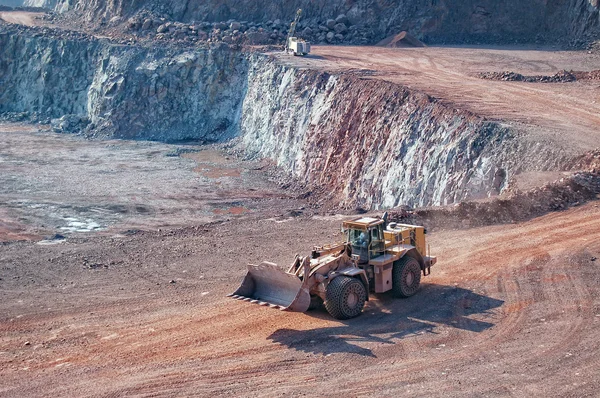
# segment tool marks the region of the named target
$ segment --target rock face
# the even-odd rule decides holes
[[[0,6],[4,6],[13,7],[23,6],[23,0],[3,0],[1,1],[0,2]]]
[[[50,9],[55,9],[58,3],[58,0],[24,0],[23,5],[27,7],[34,7]]]
[[[0,80],[3,88],[0,92],[0,112],[35,112],[43,117],[59,118],[65,115],[77,115],[90,118],[90,129],[109,136],[170,141],[192,139],[215,141],[236,135],[239,115],[236,111],[241,103],[245,84],[246,62],[239,52],[231,51],[224,44],[189,52],[114,45],[93,39],[79,40],[55,39],[42,36],[36,37],[7,31],[0,33]]]
[[[303,181],[327,188],[333,202],[349,208],[360,206],[368,208],[389,207],[401,205],[420,206],[456,203],[467,198],[479,198],[496,195],[507,185],[508,180],[518,169],[526,167],[550,168],[557,159],[550,159],[547,152],[524,156],[535,151],[516,138],[514,132],[468,113],[445,107],[424,94],[387,82],[287,68],[274,63],[251,62],[248,77],[248,86],[241,117],[241,145],[248,154],[268,157]],[[259,102],[261,107],[251,106]]]
[[[225,45],[205,50],[173,53],[157,50],[105,47],[101,53],[94,76],[88,89],[88,113],[92,122],[101,131],[120,137],[172,141],[177,140],[196,139],[215,141],[231,138],[236,134],[239,115],[238,109],[244,92],[246,65],[239,52],[229,51]]]
[[[426,95],[387,82],[332,75],[326,73],[283,66],[263,55],[232,50],[223,44],[192,50],[176,50],[117,45],[93,39],[66,39],[30,34],[0,25],[0,113],[31,112],[52,119],[55,131],[74,132],[84,129],[90,133],[110,137],[171,141],[191,139],[220,142],[237,136],[238,147],[249,157],[267,157],[309,186],[324,188],[329,194],[330,203],[352,208],[358,206],[374,208],[402,205],[417,206],[445,204],[497,194],[505,188],[510,177],[520,169],[545,169],[561,167],[561,160],[540,147],[533,151],[509,130],[465,112],[445,107]]]
[[[59,0],[58,8],[74,10],[82,13],[88,21],[108,20],[114,16],[129,17],[144,9],[180,21],[204,21],[215,22],[232,20],[257,22],[280,21],[287,27],[299,7],[303,10],[302,23],[316,31],[320,25],[332,30],[336,24],[351,25],[367,32],[366,36],[372,44],[400,31],[407,31],[428,42],[504,42],[511,43],[515,41],[531,42],[541,39],[552,41],[559,39],[574,40],[600,36],[600,12],[597,0],[509,0],[503,1],[479,0],[394,0],[385,2],[328,0],[301,0],[293,2],[279,2],[248,0],[176,0],[168,2],[157,0],[141,0],[133,2],[126,2],[111,0]]]
[[[12,112],[32,111],[41,113],[46,117],[59,118],[66,114],[86,114],[88,89],[94,74],[94,63],[99,49],[97,41],[81,42],[23,35],[10,29],[0,32],[0,78],[2,90],[0,90],[0,110]]]

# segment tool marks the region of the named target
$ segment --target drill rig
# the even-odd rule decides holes
[[[294,56],[303,55],[307,55],[310,51],[311,47],[310,43],[306,41],[295,36],[297,25],[300,19],[302,14],[302,10],[298,9],[296,16],[293,22],[291,23],[286,40],[285,48],[285,52],[289,54],[293,54]]]

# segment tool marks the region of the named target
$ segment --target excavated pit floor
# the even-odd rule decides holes
[[[0,396],[275,396],[290,395],[369,396],[596,396],[600,383],[597,374],[600,363],[600,210],[597,201],[519,224],[433,232],[428,240],[439,261],[417,295],[404,301],[381,295],[369,301],[361,318],[338,322],[319,311],[303,314],[281,312],[224,298],[241,281],[246,263],[268,260],[287,266],[296,253],[308,254],[312,246],[338,240],[340,216],[280,217],[304,204],[269,180],[263,164],[228,158],[216,148],[116,140],[91,142],[75,136],[59,135],[30,126],[3,124],[0,131]],[[555,73],[557,69],[598,69],[582,54],[437,48],[401,50],[318,46],[310,58],[281,58],[281,62],[397,81],[483,115],[524,126],[534,139],[554,140],[580,154],[598,145],[598,83],[536,84],[483,81],[474,73],[506,69],[525,74]],[[38,245],[43,236],[58,233],[68,236],[58,244]]]
[[[361,396],[595,396],[600,384],[596,374],[600,361],[600,206],[595,202],[519,224],[433,232],[427,236],[438,261],[417,295],[403,301],[382,294],[371,298],[359,319],[335,321],[322,310],[303,314],[283,312],[226,298],[242,280],[246,263],[267,260],[286,266],[296,253],[309,254],[312,245],[338,241],[340,216],[276,217],[283,210],[300,204],[266,181],[258,164],[228,159],[217,150],[181,145],[123,141],[88,141],[75,136],[58,135],[29,126],[3,125],[0,129],[2,180],[0,202],[10,221],[27,225],[62,221],[54,226],[55,230],[83,209],[106,209],[115,202],[130,210],[142,203],[155,212],[104,213],[94,211],[96,224],[115,222],[105,232],[72,232],[58,244],[42,244],[34,239],[0,243],[0,397],[115,396],[273,396],[292,395]],[[248,187],[247,191],[236,190],[236,206],[229,199],[214,203],[220,193],[229,192],[231,185]],[[156,229],[161,222],[184,225],[177,228]],[[146,226],[145,231],[124,230],[136,225]],[[241,209],[250,209],[254,213],[234,216]],[[34,212],[31,203],[44,204]],[[227,217],[218,212],[228,207]]]
[[[302,207],[301,203],[268,179],[266,173],[267,163],[243,161],[227,156],[217,148],[197,145],[177,145],[152,142],[117,140],[87,140],[78,136],[56,134],[38,127],[18,124],[0,124],[0,237],[0,241],[20,239],[39,240],[46,236],[75,234],[90,232],[115,233],[130,230],[209,223],[239,216],[260,216],[269,217]]]
[[[430,233],[431,251],[440,258],[418,294],[404,301],[381,294],[369,301],[361,317],[347,321],[334,321],[323,312],[287,313],[224,297],[236,288],[245,272],[245,263],[267,259],[286,266],[296,253],[308,253],[313,243],[331,242],[339,236],[339,220],[335,217],[301,217],[285,222],[244,218],[211,226],[120,236],[88,236],[70,239],[59,245],[41,246],[28,241],[0,246],[0,397],[115,396],[387,396],[479,397],[484,396],[596,396],[600,383],[597,373],[600,363],[600,207],[593,203],[563,212],[557,212],[522,224]]]

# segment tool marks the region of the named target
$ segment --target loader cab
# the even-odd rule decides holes
[[[384,220],[368,217],[364,217],[355,220],[349,221],[343,223],[343,230],[347,243],[349,243],[352,249],[352,253],[359,256],[359,263],[368,263],[370,259],[375,258],[385,253],[384,224]]]

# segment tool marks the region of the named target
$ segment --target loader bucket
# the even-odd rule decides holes
[[[239,288],[229,296],[236,299],[287,311],[303,312],[307,311],[310,304],[310,296],[307,280],[303,281],[297,276],[283,271],[273,263],[264,262],[259,265],[248,264],[248,273],[247,273]]]

